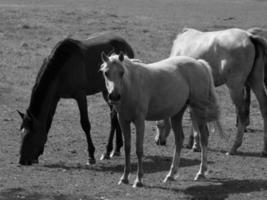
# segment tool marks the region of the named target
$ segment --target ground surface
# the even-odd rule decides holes
[[[62,100],[58,107],[49,136],[44,155],[40,158],[40,164],[29,167],[18,167],[20,141],[19,128],[21,121],[15,109],[25,110],[28,106],[32,86],[43,59],[49,54],[55,43],[67,36],[83,39],[93,33],[105,31],[113,31],[126,38],[133,47],[137,56],[145,62],[156,61],[167,57],[171,47],[172,41],[179,30],[185,26],[199,28],[203,30],[214,30],[232,27],[249,28],[253,26],[267,27],[267,2],[263,1],[241,0],[163,0],[89,0],[45,0],[0,0],[0,125],[1,129],[0,146],[0,200],[17,200],[21,199],[34,200],[127,199],[257,199],[267,199],[267,158],[261,158],[259,153],[262,149],[263,139],[262,123],[255,97],[252,104],[251,121],[249,132],[245,136],[239,155],[229,157],[224,154],[229,144],[225,144],[217,135],[211,135],[210,139],[209,162],[209,180],[204,182],[194,182],[193,178],[199,167],[199,154],[183,149],[181,167],[177,181],[166,184],[161,183],[170,167],[173,144],[173,137],[169,138],[167,147],[159,147],[154,144],[155,123],[147,123],[145,141],[144,179],[145,187],[140,189],[134,189],[129,185],[118,186],[117,183],[123,171],[124,156],[106,161],[97,161],[97,165],[90,167],[86,166],[87,157],[85,137],[79,124],[79,118],[77,106],[73,100]],[[100,94],[88,97],[90,118],[92,123],[92,136],[97,148],[96,155],[97,159],[105,149],[109,127],[109,120],[108,109]],[[222,109],[222,118],[225,131],[233,137],[235,132],[235,114],[226,88],[222,87],[217,89]],[[133,144],[132,153],[132,175],[129,181],[133,182],[136,170],[136,162],[135,149]],[[188,137],[190,123],[187,116],[184,121],[184,130]]]

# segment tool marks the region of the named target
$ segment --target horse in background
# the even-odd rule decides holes
[[[207,155],[208,133],[205,127],[207,122],[215,121],[219,129],[222,136],[224,136],[219,121],[219,109],[215,94],[212,75],[208,63],[202,60],[196,60],[192,58],[183,56],[177,57],[173,57],[151,64],[146,64],[139,62],[134,62],[122,53],[108,57],[104,52],[102,55],[103,63],[100,70],[102,71],[105,78],[109,101],[113,105],[117,112],[124,139],[125,161],[124,173],[119,182],[119,184],[123,183],[128,184],[129,182],[131,141],[131,131],[130,124],[134,123],[136,130],[136,152],[138,161],[137,174],[133,187],[139,187],[143,186],[143,169],[142,165],[144,133],[145,129],[145,120],[158,120],[169,117],[171,118],[171,126],[174,133],[175,143],[175,148],[171,168],[163,182],[173,180],[178,170],[180,159],[180,154],[183,142],[184,136],[182,128],[182,118],[187,105],[191,108],[196,125],[200,132],[201,148],[202,151],[200,168],[194,180],[205,178],[205,173],[207,170]]]
[[[234,142],[231,146],[228,154],[236,154],[239,147],[241,146],[245,128],[249,123],[250,89],[251,88],[255,94],[260,106],[260,110],[264,121],[264,142],[262,154],[263,156],[267,156],[267,99],[266,90],[264,82],[264,76],[266,61],[267,43],[262,37],[252,34],[248,31],[237,29],[231,29],[209,32],[202,32],[198,30],[186,28],[182,33],[179,33],[174,41],[170,56],[171,57],[184,55],[199,59],[204,59],[211,65],[215,86],[219,86],[225,84],[228,88],[233,102],[236,108],[236,112],[238,121],[237,126],[237,133]],[[157,143],[166,143],[166,138],[169,133],[169,119],[165,119],[164,121],[158,122],[158,132],[156,136]]]
[[[95,164],[95,159],[94,155],[95,149],[90,133],[91,127],[88,116],[87,103],[86,96],[95,94],[101,92],[106,102],[108,100],[107,91],[105,87],[105,82],[101,72],[99,70],[102,63],[101,56],[101,52],[108,53],[112,51],[119,52],[123,52],[131,58],[135,57],[131,47],[123,38],[109,34],[99,34],[82,41],[69,38],[67,38],[57,43],[48,57],[44,61],[39,71],[34,85],[32,91],[29,106],[25,113],[19,112],[22,119],[21,129],[22,135],[22,141],[20,151],[20,158],[19,163],[22,165],[30,165],[34,163],[38,163],[39,156],[43,153],[48,134],[58,102],[62,98],[71,98],[76,100],[80,114],[80,121],[82,128],[85,133],[87,141],[89,158],[88,163]],[[117,136],[115,153],[120,154],[120,149],[123,145],[121,131],[115,111],[111,111],[111,127],[109,141],[106,148],[106,152],[103,157],[108,159],[113,148],[112,143],[114,132],[116,131]],[[113,110],[111,104],[109,109]]]

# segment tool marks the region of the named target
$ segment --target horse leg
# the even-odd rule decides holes
[[[111,127],[109,136],[108,141],[108,143],[106,147],[106,152],[102,154],[101,158],[100,159],[100,160],[109,159],[111,158],[111,153],[113,149],[113,139],[116,127],[115,129],[114,122],[114,115],[116,115],[116,112],[112,110],[111,105],[110,108],[111,110],[110,115]]]
[[[95,150],[94,144],[93,144],[90,133],[91,127],[88,116],[87,104],[86,95],[82,94],[83,95],[79,95],[75,98],[77,102],[80,114],[80,121],[82,128],[84,131],[86,136],[88,147],[89,159],[87,164],[95,164],[96,161],[95,160],[94,154]]]
[[[142,187],[143,185],[142,181],[143,175],[143,163],[142,159],[143,155],[143,143],[144,137],[145,123],[145,119],[142,117],[141,117],[134,121],[134,122],[136,129],[136,153],[138,161],[137,174],[137,176],[134,183],[133,187]]]
[[[193,152],[200,152],[199,136],[199,130],[198,125],[196,121],[196,118],[195,120],[192,113],[190,110],[190,114],[192,122],[192,132],[193,136],[191,137],[193,137],[192,148]]]
[[[251,81],[250,83],[251,87],[254,92],[257,99],[259,103],[261,113],[264,123],[264,145],[263,147],[262,156],[267,156],[267,98],[266,89],[262,82],[256,81]]]
[[[249,117],[250,112],[251,96],[251,90],[249,86],[246,86],[245,89],[245,114],[244,112],[245,116],[244,115],[245,119],[245,125],[246,127],[249,126],[250,122],[250,118]]]
[[[249,114],[250,112],[251,96],[251,90],[249,86],[245,86],[244,91],[245,89],[244,98],[245,98],[244,105],[244,110],[245,108],[244,112],[245,124],[246,128],[245,126],[245,132],[247,132],[247,128],[246,127],[249,126],[250,122]],[[238,116],[236,119],[236,125],[238,128]]]
[[[190,134],[188,141],[188,143],[185,147],[189,149],[192,149],[194,153],[195,152],[200,152],[199,137],[199,130],[197,125],[192,115],[191,109],[189,112],[191,120],[192,120],[192,126]]]
[[[120,118],[119,117],[119,122],[122,130],[124,142],[125,158],[125,162],[124,171],[123,175],[118,183],[119,184],[123,184],[121,183],[127,184],[129,183],[129,179],[130,167],[131,163],[130,161],[131,143],[131,137],[130,122],[127,122]]]
[[[194,130],[192,126],[190,133],[187,144],[186,143],[185,148],[190,149],[192,149],[194,142]]]
[[[206,123],[199,123],[199,130],[201,153],[201,161],[200,168],[194,179],[194,180],[198,180],[205,179],[205,174],[207,171],[207,154],[208,136],[207,127]]]
[[[180,161],[180,155],[184,139],[184,135],[182,127],[182,119],[185,109],[184,107],[178,114],[177,114],[172,117],[171,118],[171,123],[174,135],[175,141],[175,148],[172,161],[171,167],[169,172],[166,176],[164,180],[164,182],[166,182],[171,181],[175,179],[175,175],[177,174]]]
[[[114,124],[116,132],[116,147],[114,152],[113,150],[112,157],[116,156],[120,156],[121,154],[120,155],[120,150],[123,145],[123,141],[121,129],[119,123],[117,116],[117,115],[116,113],[114,117],[113,121],[114,119]]]
[[[121,155],[120,154],[120,149],[123,145],[123,142],[121,130],[117,116],[117,114],[115,110],[113,108],[108,102],[107,93],[106,91],[103,91],[102,94],[105,101],[106,101],[110,108],[110,115],[111,127],[109,136],[108,140],[108,144],[106,146],[106,152],[101,156],[101,160],[106,159],[110,159],[110,157],[117,156]],[[114,134],[116,131],[116,148],[114,152],[113,150],[113,140]]]
[[[239,87],[238,89],[229,88],[231,97],[236,108],[236,110],[238,121],[237,133],[233,144],[230,150],[227,154],[233,155],[236,154],[238,148],[241,146],[245,129],[246,125],[247,116],[246,113],[246,106],[244,92],[243,87]]]

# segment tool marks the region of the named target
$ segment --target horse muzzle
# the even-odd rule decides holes
[[[118,105],[120,101],[121,97],[122,96],[118,93],[113,92],[115,93],[110,93],[108,96],[109,102],[114,105]]]

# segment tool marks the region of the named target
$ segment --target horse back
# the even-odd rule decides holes
[[[82,91],[89,95],[105,90],[104,80],[102,75],[99,71],[101,64],[102,64],[101,53],[104,52],[108,54],[113,51],[118,52],[122,52],[129,56],[130,58],[134,57],[134,53],[130,45],[122,38],[118,36],[108,35],[99,35],[101,36],[94,37],[87,40],[73,40],[76,47],[66,59],[68,60],[65,62],[58,79],[59,84],[63,86],[60,88],[61,92],[61,96],[66,98],[74,96],[78,92]]]
[[[206,32],[196,31],[193,29],[188,29],[188,30],[178,35],[175,41],[174,41],[171,53],[171,56],[184,55],[196,58],[197,59],[203,59],[207,61],[211,66],[213,74],[215,85],[218,86],[226,83],[230,76],[240,73],[240,77],[247,77],[251,68],[253,64],[252,62],[254,55],[253,45],[250,40],[246,31],[239,29],[229,29],[220,31]]]

